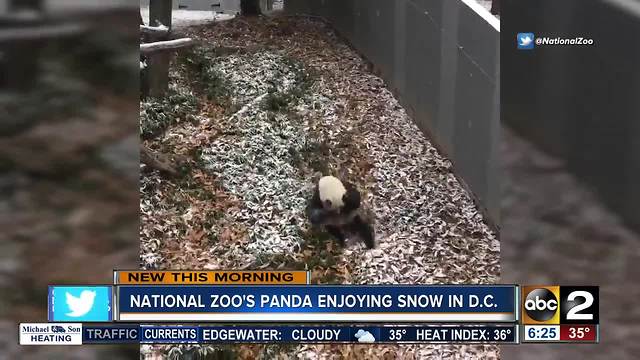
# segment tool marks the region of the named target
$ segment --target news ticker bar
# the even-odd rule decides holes
[[[351,343],[355,344],[378,343],[482,343],[515,344],[519,343],[518,325],[499,325],[495,324],[427,325],[416,326],[410,325],[322,325],[304,326],[294,325],[224,326],[156,325],[132,325],[118,324],[114,325],[62,324],[48,324],[20,324],[20,345],[117,344],[129,343],[138,344],[169,344],[182,343],[205,344],[307,343]]]
[[[205,325],[162,325],[120,324],[102,325],[75,323],[22,323],[19,328],[21,345],[70,345],[93,344],[162,344],[183,343],[206,344],[307,343],[399,343],[483,343],[506,344],[533,343],[580,343],[589,344],[598,343],[600,338],[600,325],[567,325],[547,326],[543,325],[489,324],[378,325],[367,324],[351,325],[223,325],[219,326]]]

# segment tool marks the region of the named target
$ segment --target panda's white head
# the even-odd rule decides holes
[[[337,178],[333,176],[324,176],[319,180],[318,185],[319,196],[324,208],[328,210],[338,211],[344,207],[344,197],[347,191],[343,183]]]

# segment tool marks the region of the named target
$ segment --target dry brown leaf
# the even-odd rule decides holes
[[[233,231],[231,228],[227,227],[225,227],[222,231],[219,236],[219,239],[221,243],[228,243],[232,241],[233,239]]]
[[[186,236],[186,240],[192,243],[198,243],[202,241],[204,234],[205,236],[205,231],[202,229],[198,229],[190,228]]]

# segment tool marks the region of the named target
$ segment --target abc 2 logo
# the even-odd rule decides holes
[[[523,286],[521,296],[522,323],[529,325],[585,324],[599,324],[599,286]]]

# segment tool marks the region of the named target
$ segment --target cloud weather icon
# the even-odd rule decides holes
[[[72,317],[80,317],[85,315],[92,309],[96,295],[96,291],[83,290],[78,298],[66,291],[66,303],[70,311],[65,315]]]
[[[375,342],[375,339],[373,335],[369,332],[362,329],[361,329],[354,335],[358,340],[358,342],[365,343],[371,343]]]

